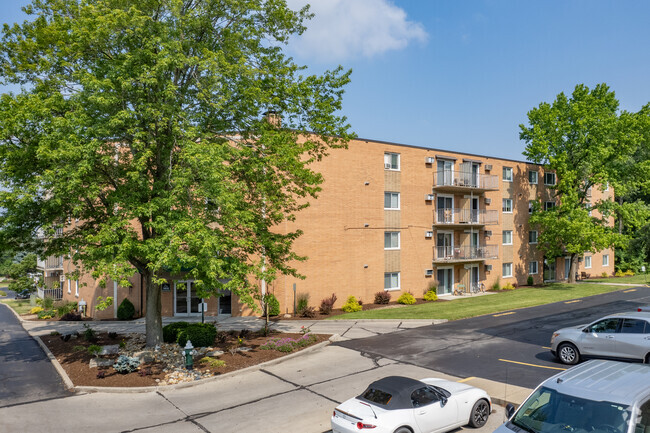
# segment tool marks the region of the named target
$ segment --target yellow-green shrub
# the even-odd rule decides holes
[[[404,293],[398,298],[397,302],[401,304],[411,305],[416,303],[416,299],[415,298],[411,293],[407,292],[405,293]]]
[[[618,277],[620,277],[624,276],[624,273],[621,271],[619,270],[615,272],[615,276]]]
[[[634,271],[632,271],[631,269],[624,272],[625,277],[626,276],[633,276],[635,275]]]
[[[359,304],[355,296],[350,296],[342,307],[342,310],[346,312],[354,312],[361,311],[363,307]]]
[[[428,290],[424,295],[423,299],[426,301],[435,301],[439,298],[438,297],[435,290]]]
[[[30,314],[37,314],[42,311],[43,311],[43,308],[39,306],[35,306],[37,307],[33,307],[30,311]]]
[[[602,272],[601,277],[604,278],[608,278],[608,273],[606,272]]]
[[[516,288],[509,282],[508,282],[500,289],[503,290],[513,290]]]

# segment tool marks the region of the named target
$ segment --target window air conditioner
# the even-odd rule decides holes
[[[487,272],[492,271],[492,265],[485,265],[485,271]]]
[[[426,269],[425,272],[425,276],[433,276],[433,269]]]
[[[492,231],[490,230],[486,230],[485,232],[485,236],[489,236],[488,237],[492,236]]]
[[[426,231],[425,233],[425,237],[428,238],[432,238],[433,236],[433,232],[431,231]]]
[[[386,169],[391,169],[392,167],[391,163],[386,163],[384,164],[385,168]]]
[[[433,164],[435,162],[435,158],[433,157],[426,157],[425,162],[427,164]]]
[[[491,198],[485,198],[485,204],[489,205],[490,203],[491,205]]]
[[[425,196],[425,200],[428,201],[433,201],[435,197],[434,196],[433,194],[426,194]]]
[[[490,164],[486,164],[484,168],[485,168],[485,171],[491,171],[492,169],[492,165]]]

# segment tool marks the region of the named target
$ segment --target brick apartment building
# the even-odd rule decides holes
[[[350,141],[348,149],[336,149],[313,167],[324,176],[322,190],[309,207],[300,212],[294,222],[287,222],[277,230],[284,231],[300,229],[305,233],[294,243],[294,250],[309,260],[293,264],[305,280],[283,275],[267,286],[279,301],[282,313],[293,313],[296,294],[309,293],[311,305],[318,307],[320,301],[334,293],[338,299],[335,307],[342,305],[348,296],[354,295],[366,302],[373,302],[375,293],[387,289],[395,299],[406,290],[420,298],[427,289],[435,286],[439,296],[451,295],[456,291],[470,292],[481,284],[487,289],[495,282],[525,285],[530,274],[535,282],[566,279],[569,271],[569,258],[546,260],[537,248],[538,233],[529,225],[530,201],[541,199],[546,207],[555,205],[555,201],[548,186],[555,183],[555,173],[545,173],[542,166],[526,162],[363,139]],[[88,313],[99,318],[115,317],[117,306],[125,296],[132,300],[138,314],[144,314],[145,296],[139,276],[132,278],[132,287],[124,288],[111,281],[103,289],[88,275],[75,282],[64,277],[72,265],[64,260],[61,279],[63,298],[71,301],[84,299],[88,306]],[[200,299],[192,292],[192,282],[170,276],[162,292],[163,316],[199,314]],[[581,256],[578,271],[593,275],[612,274],[614,269],[614,253],[612,249]],[[207,300],[207,315],[246,315],[252,313],[238,303],[236,297],[227,294],[220,298]],[[116,300],[113,308],[100,312],[93,311],[97,296],[113,296]],[[591,201],[613,197],[613,191],[593,188]]]

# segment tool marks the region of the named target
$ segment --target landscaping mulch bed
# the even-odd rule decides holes
[[[320,314],[317,309],[314,317],[302,317],[298,315],[281,315],[269,318],[273,321],[286,320],[321,320],[347,313],[340,308],[338,309],[333,309],[329,315]],[[371,303],[362,305],[364,311],[377,309],[394,308],[404,307],[408,305],[398,303],[397,301],[392,301],[387,304],[377,304]],[[439,299],[435,301],[426,301],[420,298],[416,298],[416,303],[410,305],[416,305],[433,302],[446,302],[449,300]]]
[[[123,341],[124,350],[145,349],[142,335],[131,334],[109,337],[109,333],[97,333],[97,341],[87,342],[82,335],[75,336],[64,342],[60,335],[41,336],[43,342],[57,359],[75,386],[128,387],[138,387],[185,382],[210,376],[216,376],[279,358],[290,354],[274,350],[265,350],[258,348],[272,339],[283,338],[300,338],[303,334],[273,332],[267,337],[258,332],[244,333],[243,337],[236,332],[230,332],[224,341],[209,348],[209,352],[224,351],[220,355],[214,358],[225,362],[225,366],[211,367],[199,362],[207,354],[201,353],[194,356],[194,369],[191,373],[184,369],[178,355],[167,355],[171,352],[180,352],[180,345],[165,345],[157,352],[155,361],[141,364],[138,371],[126,374],[120,374],[112,366],[90,368],[90,360],[95,357],[87,351],[91,344],[102,346],[119,344]],[[314,334],[315,340],[311,345],[327,340],[329,335]],[[117,359],[118,354],[100,356],[97,358]],[[245,351],[234,351],[238,346],[250,349]],[[179,376],[192,376],[183,380],[177,380]],[[291,354],[305,348],[296,348]]]

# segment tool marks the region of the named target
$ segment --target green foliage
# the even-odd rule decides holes
[[[352,312],[361,311],[363,308],[358,302],[355,296],[349,296],[346,302],[342,307],[343,312]]]
[[[83,324],[84,329],[83,334],[85,340],[91,342],[93,342],[97,340],[97,338],[96,331],[91,327],[87,324]]]
[[[0,290],[0,297],[6,297],[7,295],[8,294],[4,291]]]
[[[33,307],[30,311],[29,314],[37,314],[43,311],[43,308],[39,306],[35,306],[37,307]]]
[[[374,303],[377,304],[387,304],[389,303],[391,298],[391,294],[385,290],[383,291],[376,292],[374,298]]]
[[[8,289],[18,293],[24,290],[35,291],[36,289],[36,284],[33,277],[38,271],[37,268],[37,258],[35,254],[29,254],[25,255],[18,255],[6,270],[9,277],[13,280],[8,284]]]
[[[81,345],[77,345],[73,346],[73,352],[85,351],[86,349],[87,348]]]
[[[120,320],[128,320],[132,319],[135,313],[135,307],[128,298],[124,298],[124,299],[118,307],[117,312],[117,318]]]
[[[53,318],[56,314],[56,311],[52,310],[44,310],[37,313],[37,317],[40,319],[49,319]]]
[[[88,346],[87,350],[90,355],[95,356],[97,357],[102,350],[102,347],[98,345],[93,345],[95,344]]]
[[[297,314],[301,315],[303,310],[304,310],[308,307],[309,303],[309,297],[310,297],[309,293],[298,293],[297,296]]]
[[[190,324],[187,322],[181,321],[177,322],[171,323],[163,327],[163,341],[166,343],[175,343],[178,338],[178,333],[186,328]]]
[[[610,275],[606,272],[602,272],[601,277],[604,278],[608,278],[609,276]]]
[[[435,289],[431,290],[429,290],[424,294],[423,299],[426,301],[436,301],[438,298],[437,294]]]
[[[125,355],[120,355],[116,361],[113,365],[113,367],[118,373],[123,374],[127,374],[133,372],[137,370],[140,364],[140,360],[134,357],[129,357]]]
[[[509,282],[508,282],[500,289],[505,291],[514,290],[516,287],[514,285]]]
[[[404,292],[396,301],[400,304],[411,305],[416,303],[416,300],[414,296],[409,292]]]
[[[261,345],[259,349],[266,350],[274,350],[286,353],[291,352],[299,348],[305,347],[310,345],[317,341],[316,336],[310,333],[305,333],[299,339],[288,338],[290,337],[282,338],[276,338],[268,340],[265,344]]]
[[[106,297],[105,300],[102,296],[98,296],[96,300],[96,302],[95,309],[98,311],[102,311],[106,309],[113,304],[113,298],[111,297]]]
[[[77,310],[78,304],[77,302],[69,302],[65,301],[55,306],[57,313],[58,316],[61,317],[69,313],[74,312]]]
[[[278,316],[280,313],[280,307],[279,302],[275,296],[271,293],[266,293],[265,297],[267,304],[269,315],[270,316]]]
[[[490,290],[497,291],[501,290],[500,282],[500,278],[498,276],[496,280],[492,285]]]
[[[340,68],[311,76],[282,51],[292,36],[303,32],[308,10],[291,11],[284,1],[142,1],[44,0],[31,3],[25,22],[3,28],[0,43],[0,81],[20,89],[17,94],[5,93],[0,99],[0,206],[4,210],[0,226],[6,246],[17,248],[27,244],[43,256],[70,254],[72,261],[100,278],[125,282],[139,270],[143,274],[148,300],[160,297],[159,273],[187,270],[202,297],[228,290],[251,309],[258,310],[259,291],[251,275],[271,282],[278,273],[299,276],[290,263],[301,258],[291,248],[300,232],[279,233],[273,228],[295,216],[318,192],[323,179],[313,168],[332,148],[345,146],[351,136],[346,118],[341,115],[343,90],[351,74]],[[162,326],[151,326],[146,345],[152,346],[162,339]],[[81,222],[54,237],[55,230],[71,217]],[[147,323],[160,323],[161,310],[148,309]],[[52,242],[32,237],[39,227]],[[283,118],[280,124],[272,114],[263,119],[266,112],[276,112]]]
[[[178,344],[183,347],[187,344],[187,340],[191,340],[193,347],[205,347],[213,345],[216,337],[217,331],[214,325],[210,323],[193,323],[188,325],[183,329],[179,330],[177,340]]]
[[[49,297],[45,297],[42,299],[41,306],[45,309],[53,309],[54,305],[54,301],[53,298]]]
[[[527,284],[528,286],[532,286],[534,283],[534,279],[532,275],[529,275],[527,278]]]
[[[199,360],[199,363],[204,364],[205,364],[210,367],[215,368],[225,367],[226,366],[226,362],[222,360],[220,360],[210,357],[204,357]]]

